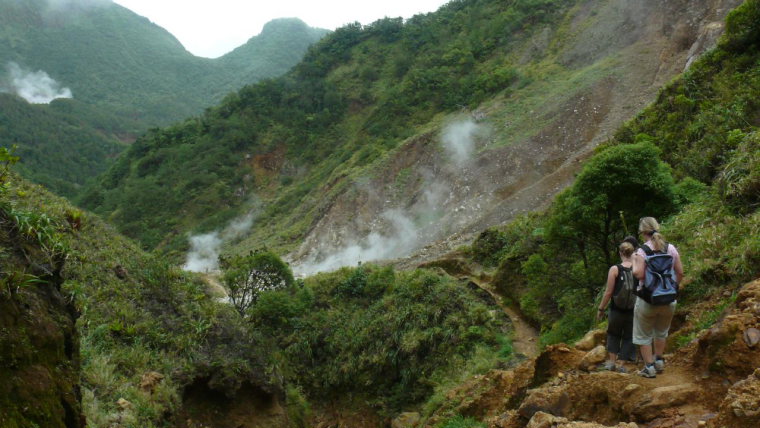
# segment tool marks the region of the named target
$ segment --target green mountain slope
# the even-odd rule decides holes
[[[266,77],[272,77],[283,73],[298,60],[308,46],[324,34],[324,30],[312,30],[297,19],[271,23],[263,34],[250,40],[229,60],[198,58],[187,52],[171,34],[146,19],[108,0],[60,2],[3,0],[0,4],[2,31],[0,35],[0,59],[5,63],[12,61],[32,70],[43,70],[63,85],[72,89],[75,98],[92,105],[96,105],[122,117],[139,120],[143,125],[154,126],[196,114],[230,90]],[[284,59],[277,51],[275,46],[289,50]]]
[[[686,308],[675,318],[684,322],[670,344],[686,345],[700,330],[710,325],[733,299],[732,295],[741,285],[760,276],[760,105],[757,101],[760,94],[760,1],[744,1],[726,20],[726,33],[716,48],[694,63],[688,71],[660,91],[657,101],[616,131],[615,136],[587,162],[575,183],[558,197],[546,212],[523,217],[509,225],[482,233],[470,249],[475,260],[498,268],[495,274],[497,286],[545,331],[542,340],[545,344],[578,339],[593,322],[595,306],[589,302],[600,301],[600,279],[617,259],[616,246],[626,234],[636,234],[637,219],[645,215],[659,218],[665,238],[676,245],[683,256],[685,279],[678,303]],[[656,180],[647,175],[647,169],[659,164],[666,178]],[[690,320],[684,312],[702,306]],[[658,182],[657,188],[642,189]],[[642,159],[640,150],[650,153]],[[670,198],[658,199],[670,191]],[[559,279],[554,273],[567,272]]]
[[[18,87],[38,91],[53,87],[57,91],[70,90],[75,101],[57,101],[55,106],[24,106],[4,96],[3,127],[0,138],[4,144],[17,144],[24,159],[23,174],[59,193],[71,197],[84,182],[105,170],[115,154],[125,146],[118,141],[129,142],[150,127],[164,124],[200,113],[204,108],[217,102],[227,93],[263,78],[281,75],[300,60],[307,47],[328,31],[311,28],[297,18],[277,20],[266,25],[263,32],[227,56],[217,59],[198,58],[187,52],[171,34],[147,20],[108,0],[78,0],[65,2],[1,0],[0,5],[0,91],[15,93]],[[79,166],[74,158],[81,158],[85,164]]]
[[[681,11],[684,2],[643,4],[611,1],[582,3],[529,0],[506,3],[487,0],[468,0],[449,3],[436,12],[407,20],[383,19],[365,27],[349,24],[319,42],[287,76],[244,88],[201,117],[145,135],[79,201],[110,220],[122,231],[152,249],[184,250],[188,232],[208,232],[251,209],[251,197],[261,203],[251,233],[228,251],[244,253],[263,244],[292,253],[295,259],[319,263],[354,246],[369,247],[369,236],[380,236],[389,257],[403,256],[431,242],[462,233],[474,233],[542,205],[569,183],[593,147],[611,136],[612,131],[655,97],[656,91],[709,44],[709,28],[722,29],[721,18],[735,2],[726,1],[720,12],[707,6]],[[471,128],[469,157],[460,163],[442,138],[454,124]],[[656,18],[668,15],[674,18],[665,31]]]
[[[126,148],[126,144],[119,140],[119,136],[126,135],[123,124],[112,116],[101,112],[77,100],[60,99],[54,101],[49,105],[34,105],[9,94],[0,94],[0,146],[7,147],[18,145],[17,153],[23,159],[18,168],[19,172],[30,179],[45,186],[58,194],[71,197],[77,193],[87,178],[95,176],[104,171],[113,159]]]

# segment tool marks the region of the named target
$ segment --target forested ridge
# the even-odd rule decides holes
[[[73,198],[85,182],[103,172],[125,146],[150,128],[171,123],[201,112],[218,101],[229,92],[261,79],[281,75],[299,61],[308,46],[328,32],[312,28],[296,18],[274,20],[266,25],[262,32],[234,51],[217,59],[195,57],[164,29],[113,2],[104,0],[60,2],[44,0],[2,0],[0,6],[0,90],[10,94],[3,97],[3,107],[0,119],[4,124],[0,137],[3,145],[17,144],[22,155],[22,174],[62,195]],[[71,92],[74,99],[58,99],[51,105],[25,105],[25,100],[9,98],[15,92],[13,80],[21,79],[42,89],[51,83],[38,81],[40,72]],[[84,168],[71,161],[71,156],[86,159]]]

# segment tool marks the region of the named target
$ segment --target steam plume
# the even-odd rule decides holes
[[[476,138],[481,128],[473,120],[469,119],[449,124],[444,130],[442,136],[442,142],[446,151],[449,156],[457,165],[461,166],[467,163],[471,158],[475,148]]]
[[[354,242],[333,253],[320,262],[308,262],[294,267],[297,275],[309,275],[325,271],[332,271],[344,266],[351,266],[363,261],[370,261],[394,258],[406,255],[415,249],[418,243],[418,231],[412,219],[400,210],[396,209],[383,212],[382,217],[389,225],[391,229],[389,234],[385,235],[375,232],[370,233],[361,243]]]
[[[210,233],[192,236],[189,239],[191,248],[186,258],[186,262],[183,266],[183,270],[194,272],[210,272],[218,270],[218,260],[222,245],[227,242],[235,240],[241,237],[250,230],[253,224],[254,217],[254,213],[249,213],[244,216],[233,220],[221,231],[215,231]]]
[[[376,228],[363,238],[350,240],[340,247],[325,250],[312,248],[305,262],[294,266],[294,272],[300,276],[314,274],[318,272],[334,270],[344,266],[354,266],[361,261],[373,261],[399,258],[408,256],[450,229],[452,225],[440,220],[446,218],[447,211],[458,212],[479,209],[480,206],[456,205],[456,197],[451,188],[451,176],[457,176],[464,186],[468,188],[466,175],[462,176],[462,171],[472,161],[478,142],[488,134],[488,129],[469,118],[454,122],[445,127],[441,135],[441,142],[451,163],[435,171],[427,170],[417,171],[423,182],[415,203],[408,208],[387,210],[379,217],[384,227]],[[372,187],[368,185],[358,187],[360,191],[373,192]],[[385,198],[382,194],[367,199]]]
[[[6,83],[1,89],[2,92],[13,93],[25,99],[27,102],[37,104],[47,104],[57,98],[72,98],[72,93],[69,88],[63,87],[45,72],[40,70],[35,72],[24,69],[15,62],[9,62],[6,67],[7,73]]]

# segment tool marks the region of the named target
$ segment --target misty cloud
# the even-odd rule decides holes
[[[25,99],[27,102],[35,104],[48,104],[53,100],[59,98],[72,98],[72,93],[70,89],[62,86],[45,72],[40,70],[35,72],[25,69],[14,62],[9,62],[6,67],[6,75],[5,82],[0,89],[3,92],[15,94]]]
[[[104,6],[114,3],[110,0],[47,0],[47,5],[50,10],[59,10],[80,9]]]
[[[218,260],[222,245],[226,243],[243,237],[252,227],[254,218],[254,213],[252,212],[233,220],[221,231],[217,231],[205,234],[191,236],[189,240],[191,248],[186,258],[186,262],[183,266],[183,270],[194,272],[212,272],[218,270]]]

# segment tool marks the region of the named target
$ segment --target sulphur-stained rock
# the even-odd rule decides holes
[[[567,418],[559,417],[543,412],[537,412],[530,420],[526,426],[526,428],[614,428],[638,428],[637,423],[625,423],[621,422],[616,425],[605,425],[592,422],[569,421]]]
[[[751,348],[755,347],[760,341],[760,331],[756,328],[749,328],[744,331],[744,339],[746,344]]]
[[[575,344],[575,348],[584,351],[589,351],[604,343],[606,338],[606,331],[600,329],[598,330],[593,330],[589,332],[580,340]]]
[[[116,403],[122,412],[123,411],[127,411],[132,409],[133,408],[133,404],[129,401],[123,398],[119,398]]]
[[[160,382],[164,379],[163,375],[155,371],[151,371],[144,374],[141,378],[140,385],[139,385],[141,390],[147,393],[152,394]]]
[[[633,412],[640,420],[651,420],[661,415],[663,410],[672,408],[695,401],[700,391],[696,385],[689,383],[655,388],[650,393],[643,396],[638,405],[633,408]]]
[[[599,345],[585,355],[579,363],[578,368],[582,370],[589,371],[596,367],[599,364],[605,361],[607,357],[607,352],[604,346]]]
[[[420,414],[416,412],[406,412],[401,414],[392,421],[391,426],[393,428],[413,428],[418,426],[420,422],[421,418]]]
[[[720,412],[717,418],[709,421],[707,426],[715,428],[755,428],[760,427],[760,367],[754,373],[743,380],[738,382],[731,387],[725,397],[720,407]]]

